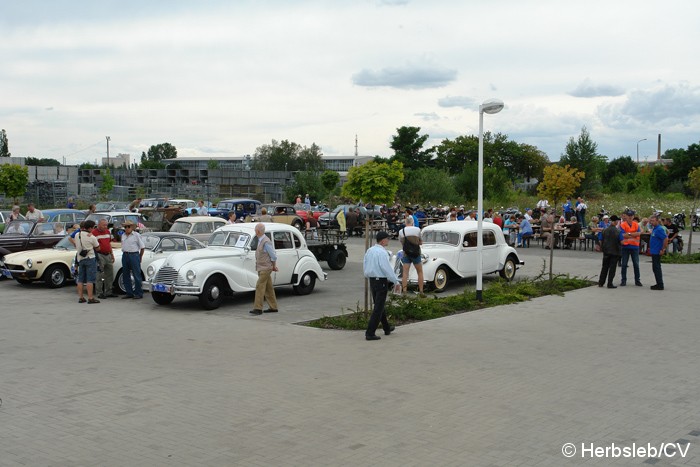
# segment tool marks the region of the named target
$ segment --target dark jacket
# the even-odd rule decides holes
[[[602,250],[604,254],[610,255],[621,256],[620,233],[621,233],[617,226],[611,224],[602,231]]]

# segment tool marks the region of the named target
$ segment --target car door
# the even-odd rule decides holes
[[[493,231],[489,230],[485,230],[482,232],[483,244],[483,253],[482,255],[483,273],[490,273],[496,271],[499,263],[499,253],[495,235]]]
[[[292,276],[298,259],[298,252],[294,244],[292,233],[287,231],[273,231],[272,236],[274,247],[278,258],[277,263],[278,271],[273,274],[273,284],[278,285],[287,284],[291,283]]]
[[[469,232],[463,235],[460,247],[460,251],[458,263],[458,271],[461,276],[466,277],[475,276],[477,267],[477,231]]]

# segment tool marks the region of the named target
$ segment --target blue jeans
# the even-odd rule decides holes
[[[654,274],[657,286],[663,287],[664,286],[661,266],[660,255],[656,254],[657,255],[651,254],[652,264],[652,270]]]
[[[123,253],[122,258],[122,276],[127,296],[143,297],[142,284],[142,280],[140,264],[140,254]],[[132,274],[134,278],[134,282],[132,285]]]
[[[629,259],[631,256],[632,260],[634,273],[635,283],[640,283],[639,254],[639,248],[624,248],[623,246],[622,251],[621,278],[621,283],[625,285],[627,278],[627,268]]]

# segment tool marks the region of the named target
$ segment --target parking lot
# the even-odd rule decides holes
[[[0,281],[0,399],[0,466],[321,465],[573,465],[592,463],[607,465],[700,465],[700,418],[697,283],[699,266],[664,265],[666,291],[653,293],[650,261],[642,257],[642,288],[601,289],[594,287],[552,297],[400,327],[396,333],[377,342],[365,342],[362,332],[326,331],[291,324],[355,308],[362,300],[362,239],[350,239],[347,267],[329,274],[310,296],[295,296],[290,288],[277,290],[281,313],[250,316],[254,294],[238,295],[213,312],[201,311],[195,298],[177,298],[171,306],[159,307],[148,297],[140,301],[109,299],[98,305],[78,305],[74,287],[52,290],[42,286],[23,287],[9,281]],[[581,456],[581,443],[629,445],[668,442],[690,447],[685,455],[607,459]],[[595,277],[600,266],[600,254],[580,251],[556,251],[555,271]],[[538,275],[549,252],[536,247],[519,251],[527,264],[517,275]],[[447,293],[458,293],[474,281],[453,282]],[[565,442],[580,448],[571,459],[561,453]]]

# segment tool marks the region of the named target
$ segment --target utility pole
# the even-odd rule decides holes
[[[109,148],[110,136],[106,136],[107,148],[107,166],[110,167],[110,161]]]
[[[358,138],[356,133],[355,140],[355,152],[354,157],[353,166],[358,166]]]

